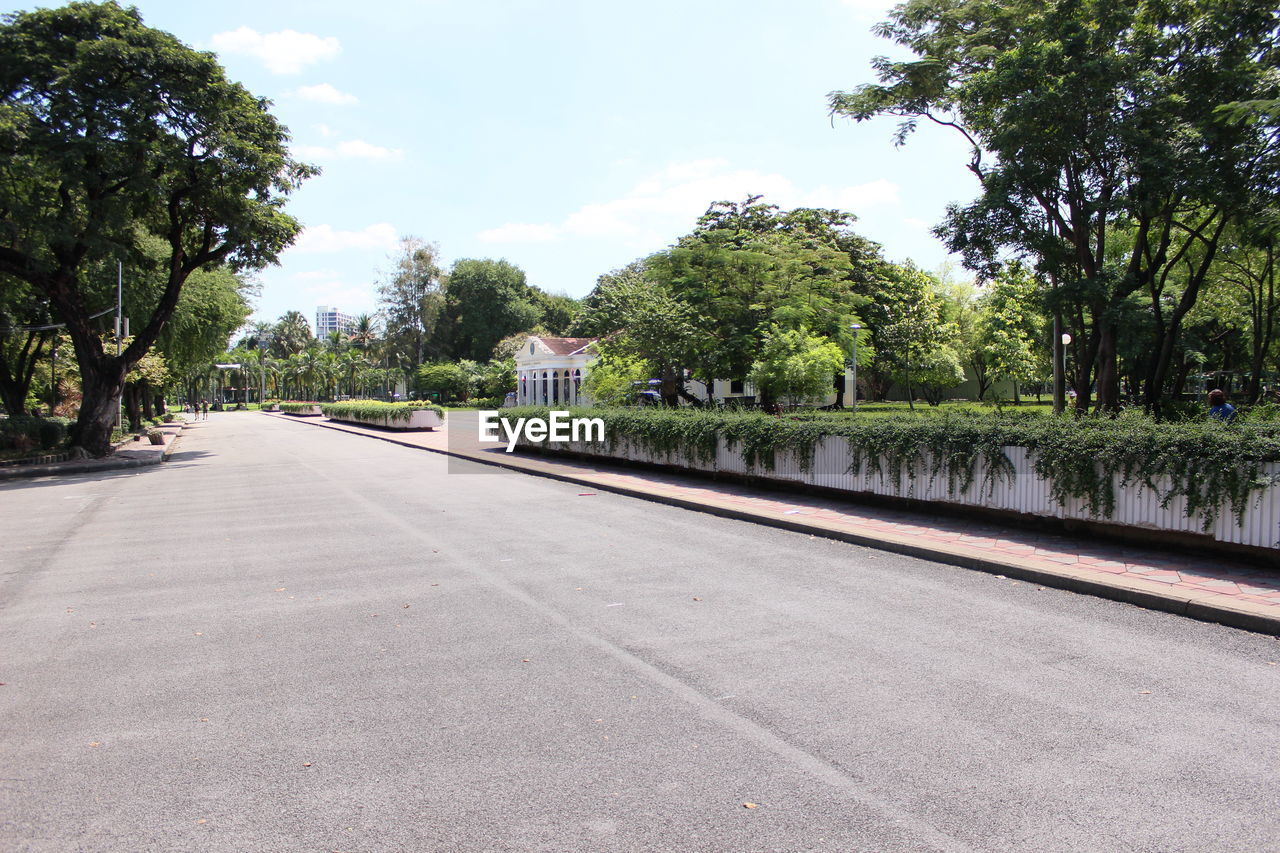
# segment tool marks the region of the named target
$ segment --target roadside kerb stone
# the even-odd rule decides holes
[[[152,428],[165,433],[166,440],[164,445],[153,445],[136,442],[131,438],[117,444],[115,453],[111,456],[99,459],[71,460],[48,464],[16,466],[0,469],[0,481],[122,470],[153,466],[167,460],[173,451],[181,432],[186,426],[186,422],[175,422]]]

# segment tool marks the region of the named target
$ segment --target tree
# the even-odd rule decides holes
[[[989,275],[998,267],[1002,249],[1029,256],[1056,285],[1055,304],[1076,325],[1078,389],[1086,391],[1096,378],[1099,407],[1112,410],[1119,405],[1120,308],[1133,293],[1148,293],[1155,316],[1147,348],[1152,354],[1144,395],[1149,408],[1159,408],[1183,320],[1199,296],[1229,218],[1263,205],[1274,192],[1280,152],[1261,122],[1230,122],[1217,110],[1222,105],[1275,96],[1277,10],[1267,0],[1233,0],[1212,4],[1143,0],[1040,3],[1029,0],[918,0],[898,6],[878,31],[917,53],[917,60],[875,60],[880,83],[830,95],[831,111],[861,121],[884,113],[904,118],[895,138],[900,145],[922,119],[959,131],[971,145],[969,168],[980,182],[980,195],[972,204],[952,206],[938,232],[969,266]],[[1163,314],[1165,283],[1173,269],[1185,270],[1178,297]]]
[[[531,329],[539,320],[540,312],[522,269],[504,260],[490,260],[463,259],[456,262],[450,271],[446,297],[453,356],[480,361],[488,361],[497,342],[512,334]]]
[[[1015,401],[1018,397],[1019,383],[1033,381],[1041,370],[1037,352],[1045,348],[1044,342],[1048,331],[1043,317],[1036,307],[1042,302],[1042,285],[1031,270],[1016,260],[1005,264],[998,276],[988,284],[986,293],[980,298],[976,334],[976,347],[983,353],[993,379],[1003,379],[1013,381]]]
[[[868,344],[870,359],[869,369],[863,373],[875,399],[884,399],[895,383],[905,384],[908,401],[913,406],[914,392],[912,366],[928,361],[932,350],[950,343],[958,334],[954,324],[947,323],[942,316],[942,303],[936,291],[936,279],[913,265],[882,264],[878,278],[872,282],[869,302],[862,312],[875,349]],[[864,343],[859,340],[860,367],[863,363]]]
[[[272,264],[301,228],[282,208],[286,196],[315,171],[289,157],[287,130],[267,111],[268,103],[228,80],[212,54],[195,51],[168,34],[143,25],[138,11],[109,3],[74,2],[60,8],[5,16],[0,36],[0,271],[25,281],[48,298],[73,339],[84,395],[72,440],[96,456],[110,453],[112,424],[127,372],[154,344],[177,305],[184,283],[194,271],[224,262],[239,270]],[[135,340],[118,356],[107,353],[91,315],[109,301],[111,288],[84,275],[92,263],[145,263],[142,241],[159,237],[166,247],[164,289],[135,324]]]
[[[423,361],[428,351],[436,358],[448,356],[447,342],[439,338],[445,306],[445,281],[439,262],[439,247],[410,235],[400,240],[400,252],[392,271],[377,287],[388,348],[407,357],[407,364],[402,365],[410,376]]]
[[[51,342],[57,330],[52,322],[48,301],[37,294],[24,282],[0,277],[0,380],[0,402],[10,416],[26,415],[27,401],[37,366],[47,345]]]
[[[959,385],[966,380],[958,352],[950,345],[930,347],[913,362],[908,359],[904,361],[905,379],[908,389],[915,382],[925,400],[933,407],[940,404],[946,391]]]
[[[306,350],[315,339],[306,317],[300,311],[290,310],[280,317],[271,332],[272,350],[277,357],[288,358]]]
[[[351,346],[363,353],[368,353],[373,349],[378,337],[378,331],[376,317],[367,313],[362,313],[355,318],[352,332],[349,338]]]
[[[434,362],[420,366],[416,372],[417,387],[420,393],[427,396],[434,395],[443,401],[456,400],[465,400],[472,392],[476,378],[474,368],[474,363]]]
[[[531,298],[540,315],[536,324],[546,330],[549,335],[556,336],[567,335],[582,307],[582,302],[563,293],[549,294],[536,287],[530,287]]]
[[[1260,396],[1264,362],[1276,339],[1277,321],[1280,317],[1280,291],[1278,287],[1277,242],[1280,237],[1280,217],[1274,216],[1236,225],[1230,233],[1217,272],[1222,281],[1229,284],[1243,303],[1249,331],[1248,356],[1248,379],[1244,396],[1248,403],[1256,403]]]
[[[845,355],[837,344],[822,336],[814,334],[805,329],[786,329],[775,326],[764,335],[759,358],[753,363],[749,378],[766,400],[782,399],[792,406],[808,401],[825,397],[831,387],[831,376],[844,368]]]
[[[154,346],[163,353],[170,374],[180,374],[216,359],[226,348],[230,336],[242,326],[251,313],[248,298],[253,289],[242,278],[224,265],[215,268],[198,270],[187,279],[174,312],[164,327]]]
[[[611,358],[627,365],[622,373],[631,378],[636,362],[644,365],[644,379],[659,376],[662,380],[661,393],[668,405],[677,405],[682,396],[686,401],[697,402],[684,387],[685,366],[697,362],[695,340],[698,333],[693,308],[673,294],[668,286],[650,276],[645,261],[637,261],[620,270],[601,276],[585,303],[576,329],[597,336],[611,335],[607,350]],[[610,397],[617,396],[613,390],[601,388],[598,392]]]
[[[583,384],[584,391],[594,402],[606,405],[619,405],[633,402],[637,383],[644,383],[651,375],[649,364],[646,359],[629,352],[613,348],[612,341],[605,340],[596,344],[597,358],[592,364]]]
[[[169,376],[165,361],[161,354],[153,350],[149,352],[135,364],[127,375],[123,394],[125,412],[132,432],[140,432],[142,428],[142,419],[152,417],[151,394],[163,388]]]
[[[742,202],[713,202],[692,232],[667,251],[653,256],[646,262],[647,275],[688,310],[693,329],[687,365],[694,377],[708,384],[716,379],[742,379],[751,371],[765,334],[774,326],[787,329],[806,328],[837,342],[844,351],[852,348],[850,324],[858,320],[857,310],[868,301],[859,289],[878,257],[875,247],[849,230],[853,215],[833,210],[801,208],[786,212],[760,201],[760,196],[750,196]]]

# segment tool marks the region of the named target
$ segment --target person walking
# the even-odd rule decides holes
[[[1224,392],[1220,389],[1213,389],[1209,394],[1208,399],[1210,407],[1209,412],[1210,417],[1228,423],[1233,422],[1236,416],[1236,410],[1227,400]]]
[[[209,409],[209,405],[207,399],[201,401],[201,407],[202,415],[200,419],[207,420],[207,417]]]

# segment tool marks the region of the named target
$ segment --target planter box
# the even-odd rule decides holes
[[[394,430],[432,430],[443,426],[443,418],[434,411],[425,409],[413,410],[408,420],[394,419],[388,416],[369,418],[360,418],[348,415],[340,417],[330,416],[328,420],[363,425],[374,426]]]
[[[296,410],[280,409],[284,414],[300,417],[322,416],[322,411],[320,405],[316,404],[308,407],[300,407]]]
[[[757,480],[812,486],[856,495],[873,495],[969,507],[1017,516],[1034,516],[1099,524],[1124,529],[1182,535],[1241,546],[1253,552],[1280,553],[1280,462],[1264,463],[1263,475],[1273,478],[1273,485],[1254,494],[1240,523],[1227,506],[1222,508],[1207,531],[1202,513],[1186,514],[1186,500],[1181,495],[1162,507],[1159,494],[1139,484],[1121,488],[1119,475],[1115,480],[1116,506],[1110,518],[1090,512],[1085,501],[1073,498],[1061,506],[1051,496],[1050,483],[1036,474],[1026,447],[1006,446],[1003,451],[1017,473],[1010,479],[997,478],[993,484],[985,481],[985,463],[976,465],[975,478],[967,491],[951,492],[946,477],[930,478],[927,458],[896,482],[887,473],[873,474],[866,463],[858,474],[849,473],[850,457],[846,438],[828,435],[817,442],[811,460],[800,460],[793,453],[779,452],[772,470],[747,465],[738,449],[719,438],[714,459],[691,459],[683,452],[655,453],[626,440],[612,445],[581,442],[535,444],[521,439],[520,447],[563,452],[713,473],[747,476]],[[1169,483],[1156,483],[1166,489]]]

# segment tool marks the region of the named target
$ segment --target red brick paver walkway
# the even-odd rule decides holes
[[[446,431],[402,432],[330,422],[324,419],[271,415],[443,453],[697,509],[805,531],[1017,577],[1245,628],[1280,634],[1280,571],[1225,558],[1173,552],[873,506],[820,497],[767,491],[736,483],[717,482],[697,476],[555,458],[506,453],[500,446],[477,443],[473,435],[449,435]]]

